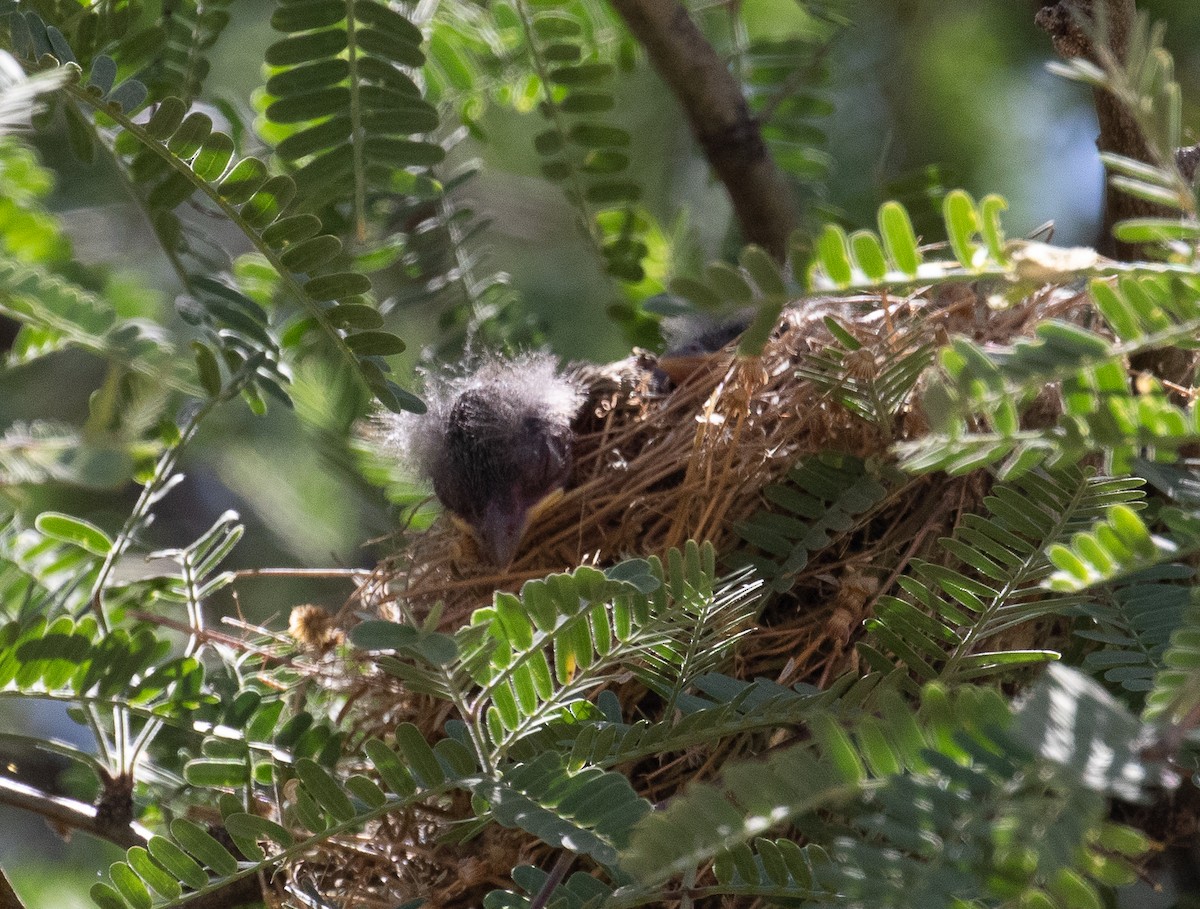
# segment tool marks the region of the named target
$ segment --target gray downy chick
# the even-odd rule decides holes
[[[467,525],[477,542],[483,559],[502,568],[513,561],[531,516],[538,504],[565,485],[571,471],[572,421],[585,398],[578,388],[558,372],[553,356],[528,353],[510,360],[489,359],[469,374],[431,383],[427,393],[429,408],[424,416],[406,418],[401,440],[411,459],[431,483],[439,501]]]

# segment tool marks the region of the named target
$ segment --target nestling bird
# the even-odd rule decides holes
[[[402,417],[393,436],[414,466],[430,481],[438,500],[470,530],[483,561],[506,568],[512,561],[536,507],[568,484],[572,471],[572,450],[576,433],[594,431],[596,419],[639,400],[660,395],[696,367],[693,361],[721,348],[745,328],[744,323],[681,324],[677,345],[660,359],[642,351],[606,367],[575,363],[562,373],[549,353],[529,353],[510,359],[487,357],[473,370],[446,378],[431,376],[425,393],[430,407],[423,417]]]
[[[509,360],[489,359],[471,374],[435,383],[428,389],[429,411],[408,428],[406,446],[418,469],[429,479],[440,502],[468,526],[485,560],[503,568],[512,561],[535,507],[565,485],[571,471],[572,421],[584,400],[583,392],[569,379],[559,374],[553,357],[543,354],[528,354]]]

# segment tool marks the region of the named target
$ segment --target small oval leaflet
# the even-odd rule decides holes
[[[113,543],[106,533],[94,524],[59,512],[44,512],[35,519],[35,527],[43,534],[54,539],[77,546],[96,555],[105,556],[111,550]]]
[[[113,90],[107,99],[110,104],[116,104],[124,114],[132,114],[142,107],[149,94],[147,87],[141,82],[135,79],[128,79]]]
[[[650,563],[647,559],[636,558],[624,561],[605,570],[604,574],[611,580],[631,584],[644,594],[652,593],[661,586],[660,580],[653,574]]]
[[[121,862],[115,862],[110,867],[110,878],[120,895],[135,909],[149,909],[152,905],[152,899],[147,888],[131,867]]]
[[[346,336],[347,343],[354,352],[361,356],[389,356],[403,352],[406,348],[405,342],[397,336],[386,331],[369,330]]]
[[[98,88],[103,94],[107,94],[113,86],[117,72],[117,66],[112,57],[104,54],[98,54],[93,61],[88,85]],[[178,100],[176,99],[164,99],[168,100]]]
[[[304,285],[305,291],[313,298],[319,300],[335,300],[367,293],[371,290],[371,282],[366,276],[355,272],[339,272],[313,278]]]
[[[369,620],[359,624],[350,631],[350,640],[355,646],[365,650],[396,650],[407,649],[415,644],[419,636],[418,630],[410,626],[384,620]]]
[[[237,872],[237,860],[216,840],[195,823],[184,818],[176,818],[170,824],[171,833],[183,848],[201,862],[225,877]]]

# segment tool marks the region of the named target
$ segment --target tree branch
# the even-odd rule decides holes
[[[647,53],[653,65],[682,106],[693,133],[711,166],[725,187],[746,241],[759,244],[781,262],[786,255],[787,241],[797,222],[791,191],[767,149],[759,126],[729,69],[677,0],[611,0],[613,6]]]
[[[7,877],[1,869],[0,872],[0,909],[26,909],[9,882]]]
[[[95,807],[79,801],[46,793],[32,786],[0,776],[0,803],[28,811],[43,818],[59,831],[78,830],[111,842],[123,848],[145,844],[149,837],[149,832],[136,823],[115,821]]]
[[[111,813],[79,801],[49,794],[31,786],[0,776],[0,803],[26,810],[43,818],[61,834],[71,831],[81,831],[127,849],[133,846],[145,846],[152,834],[137,822],[117,820]],[[189,909],[226,909],[261,904],[262,891],[258,877],[243,877],[232,881],[211,891],[188,899]],[[11,888],[0,870],[0,909],[25,909]]]
[[[1065,58],[1082,57],[1107,70],[1114,60],[1123,67],[1127,62],[1129,41],[1136,22],[1137,12],[1135,0],[1059,0],[1042,8],[1035,16],[1035,23],[1050,34],[1056,51]],[[1096,88],[1093,92],[1099,128],[1097,148],[1163,168],[1173,163],[1186,180],[1193,183],[1200,158],[1200,147],[1175,148],[1169,161],[1148,144],[1135,118],[1122,101],[1106,89]],[[1176,218],[1179,212],[1122,191],[1106,181],[1104,215],[1097,248],[1106,255],[1127,261],[1143,258],[1145,251],[1140,245],[1117,241],[1112,232],[1118,222],[1135,218]],[[1147,371],[1170,383],[1185,384],[1194,370],[1193,358],[1177,346],[1158,350],[1144,351],[1131,357],[1130,366],[1137,371]]]
[[[1126,63],[1129,39],[1137,14],[1135,0],[1098,0],[1102,4],[1097,11],[1097,0],[1059,0],[1043,7],[1035,16],[1035,23],[1050,34],[1056,51],[1065,58],[1081,57],[1102,66],[1104,61],[1095,41],[1100,38],[1110,53],[1122,65]],[[1093,90],[1099,130],[1096,144],[1100,151],[1113,153],[1159,166],[1166,162],[1157,161],[1135,120],[1122,102],[1107,90],[1098,88]],[[1115,224],[1131,218],[1156,217],[1172,217],[1174,212],[1115,188],[1106,181],[1104,217],[1101,236],[1097,245],[1102,253],[1125,261],[1139,257],[1139,246],[1116,241],[1111,232]],[[1175,152],[1175,163],[1190,180],[1195,173],[1197,149],[1180,149]]]

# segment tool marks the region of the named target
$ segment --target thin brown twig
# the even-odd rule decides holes
[[[292,577],[310,579],[344,579],[359,583],[368,578],[372,572],[368,569],[352,568],[299,568],[277,567],[262,567],[237,570],[231,573],[237,579],[267,577]]]
[[[569,851],[564,851],[559,856],[539,892],[530,903],[530,909],[544,909],[554,891],[565,877],[568,870],[577,857]]]
[[[132,619],[144,622],[194,636],[200,641],[228,646],[242,652],[253,653],[268,663],[285,664],[289,662],[287,658],[264,648],[258,647],[244,639],[209,629],[197,629],[188,623],[140,610],[129,610],[127,614]]]

